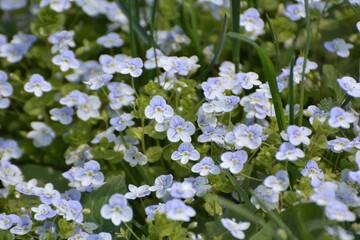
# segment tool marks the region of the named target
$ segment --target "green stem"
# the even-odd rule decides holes
[[[232,32],[239,33],[240,33],[240,0],[231,0],[231,10],[232,28]],[[240,41],[236,40],[237,39],[232,39],[232,45],[233,45],[232,49],[233,57],[233,61],[235,65],[235,72],[237,73],[239,72],[240,54]]]
[[[304,57],[303,68],[300,86],[300,100],[299,104],[300,104],[299,110],[299,114],[298,125],[301,126],[302,126],[303,117],[304,99],[304,92],[305,78],[305,74],[307,62],[307,60],[309,52],[311,40],[310,23],[309,0],[305,0],[305,5],[306,17],[305,22],[306,20],[306,34],[307,32],[305,50]]]

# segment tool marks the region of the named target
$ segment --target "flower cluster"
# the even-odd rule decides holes
[[[356,53],[360,44],[359,0],[332,0],[251,1],[207,0],[186,1],[88,0],[0,0],[1,17],[0,34],[0,239],[66,239],[70,240],[153,239],[261,239],[269,232],[275,238],[356,239],[360,236],[360,139],[359,110],[360,86]],[[227,15],[231,16],[231,34],[227,25]]]

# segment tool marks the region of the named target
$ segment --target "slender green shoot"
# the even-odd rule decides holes
[[[131,15],[131,13],[124,0],[115,0],[115,2],[119,7],[121,10],[125,15],[128,18],[129,22],[132,21],[132,25],[134,30],[142,41],[146,44],[144,45],[150,46],[150,40],[148,34],[147,34],[145,29],[142,28],[138,21],[135,17]],[[132,0],[128,2],[130,3],[135,0]]]
[[[304,94],[305,78],[305,74],[309,52],[311,40],[310,18],[309,5],[309,0],[305,0],[305,4],[306,20],[305,18],[306,26],[306,41],[304,57],[303,68],[301,80],[300,85],[300,98],[299,105],[300,105],[299,109],[299,113],[298,126],[302,126],[303,117],[304,99]]]
[[[278,215],[273,212],[266,204],[262,199],[261,199],[252,191],[253,196],[254,196],[257,201],[273,221],[281,228],[286,232],[290,240],[298,240],[298,239],[291,230]]]
[[[275,52],[277,65],[278,74],[280,74],[281,69],[280,60],[280,50],[276,35],[270,18],[267,13],[266,16],[266,20],[269,26],[272,38],[276,53]]]
[[[198,31],[197,16],[196,11],[193,0],[189,0],[190,12],[191,21],[192,27],[192,38],[197,55],[199,58],[200,65],[202,65],[203,61],[203,57],[201,45],[199,36]]]
[[[234,39],[243,41],[248,43],[253,46],[259,56],[263,67],[264,79],[266,79],[269,85],[275,112],[278,125],[280,132],[286,128],[285,123],[285,117],[281,97],[278,89],[274,67],[269,57],[260,46],[253,41],[245,37],[240,34],[231,32],[232,33],[228,33],[228,36]]]
[[[240,0],[231,0],[231,10],[232,28],[232,32],[236,33],[240,33]],[[233,48],[232,46],[233,61],[235,65],[235,71],[236,73],[239,72],[240,54],[240,41],[238,41],[235,39],[233,39],[232,44]]]
[[[294,60],[295,62],[294,58],[291,62],[290,72],[289,81],[289,125],[294,125],[294,89]]]
[[[222,52],[226,37],[227,30],[227,26],[228,20],[227,14],[225,14],[222,26],[222,30],[220,36],[219,42],[218,42],[214,56],[210,64],[201,74],[196,77],[196,79],[199,79],[207,75],[213,68],[217,63],[220,56]]]

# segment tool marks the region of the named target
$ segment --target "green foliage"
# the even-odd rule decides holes
[[[118,227],[114,226],[110,220],[106,220],[100,216],[100,210],[103,205],[107,204],[109,199],[112,195],[116,193],[120,193],[124,194],[127,190],[123,176],[117,176],[110,179],[102,186],[98,189],[86,195],[82,202],[84,209],[89,209],[91,213],[84,214],[84,221],[92,222],[96,223],[99,227],[99,231],[118,232]]]

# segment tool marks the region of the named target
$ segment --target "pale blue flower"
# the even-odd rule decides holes
[[[289,160],[290,161],[295,161],[299,158],[303,158],[305,155],[305,153],[300,149],[295,147],[295,146],[288,142],[285,142],[281,144],[279,148],[279,151],[276,152],[275,158],[279,161]]]
[[[2,142],[0,140],[0,153],[2,153],[2,155],[1,160],[5,160],[6,161],[12,159],[18,159],[22,156],[22,152],[18,145],[18,144],[15,140],[9,139],[11,140],[6,140]]]
[[[355,214],[348,209],[347,205],[341,202],[335,200],[328,203],[325,208],[325,213],[326,217],[330,220],[334,220],[340,222],[344,222],[344,221],[348,222],[352,222],[356,220],[356,218]]]
[[[242,147],[246,147],[252,150],[256,149],[261,145],[263,137],[263,127],[258,124],[247,126],[243,124],[240,124],[234,128],[232,132],[227,133],[225,137],[225,141],[230,144],[234,144],[235,148],[237,149],[241,149]]]
[[[270,188],[276,192],[281,192],[286,190],[289,186],[289,180],[287,171],[283,170],[279,170],[276,174],[275,176],[271,175],[265,178],[263,183],[266,187]]]
[[[31,231],[32,225],[33,223],[30,217],[26,214],[25,214],[21,216],[20,217],[19,221],[18,221],[16,226],[10,229],[10,232],[13,234],[20,235],[24,235]]]
[[[70,69],[75,69],[79,68],[80,64],[80,63],[76,58],[75,60],[75,55],[72,51],[68,50],[61,52],[60,55],[56,55],[56,56],[52,58],[52,62],[56,65],[60,66],[61,71],[65,72],[69,70]]]
[[[211,142],[212,141],[219,144],[223,144],[224,143],[223,136],[224,132],[222,129],[216,128],[212,126],[207,126],[201,129],[203,134],[200,135],[197,140],[201,143],[207,142]]]
[[[113,78],[113,76],[109,74],[100,74],[102,73],[90,76],[87,81],[82,81],[87,85],[89,85],[89,88],[92,90],[97,90],[104,86],[107,83]]]
[[[190,218],[195,216],[196,215],[196,211],[191,207],[186,205],[183,201],[176,199],[172,199],[174,200],[167,201],[165,206],[166,216],[168,218],[177,221],[183,221],[187,222],[190,221]]]
[[[180,147],[179,145],[178,150],[172,153],[171,158],[172,159],[176,161],[180,160],[181,164],[185,164],[188,163],[189,160],[196,161],[200,158],[200,153],[195,149],[191,143],[187,142],[180,144]]]
[[[354,78],[346,76],[336,80],[338,82],[340,87],[349,95],[353,97],[358,98],[360,97],[360,83],[355,80]]]
[[[283,11],[284,15],[288,17],[292,21],[297,21],[301,19],[301,18],[305,18],[306,16],[304,4],[287,4],[285,9]]]
[[[50,145],[52,141],[55,137],[55,134],[53,130],[44,123],[40,122],[31,122],[31,127],[35,130],[30,131],[27,135],[27,138],[29,138],[33,139],[33,142],[36,147],[45,147]]]
[[[314,193],[310,196],[310,200],[314,202],[318,205],[321,206],[325,206],[335,199],[336,196],[335,191],[336,191],[338,187],[334,182],[324,181],[326,182],[322,182],[317,186],[312,189],[314,189]]]
[[[351,152],[354,145],[354,142],[349,140],[349,139],[336,136],[336,139],[331,140],[327,141],[327,149],[332,149],[330,150],[336,153],[339,153],[344,151]]]
[[[150,105],[145,108],[145,116],[150,119],[155,119],[156,122],[161,123],[163,122],[165,118],[169,118],[173,116],[174,112],[171,106],[167,105],[165,99],[158,95],[155,95],[150,101]]]
[[[5,71],[0,70],[0,96],[4,97],[8,97],[12,95],[13,93],[13,89],[12,85],[8,82],[7,83],[8,77]]]
[[[26,195],[31,195],[35,194],[36,184],[37,186],[37,180],[35,179],[31,179],[30,181],[26,182],[22,182],[18,184],[17,184],[15,189],[19,192],[20,192]]]
[[[129,199],[133,199],[140,198],[150,195],[151,192],[149,188],[151,187],[148,185],[144,185],[137,187],[135,185],[131,184],[130,183],[128,187],[130,192],[129,192],[125,194],[125,198]]]
[[[123,222],[127,222],[131,221],[133,217],[133,213],[132,209],[128,206],[127,200],[124,195],[117,193],[113,195],[112,195],[109,200],[109,204],[107,204],[103,205],[100,212],[102,217],[106,219],[111,219],[112,223],[117,226],[118,226]]]
[[[115,117],[110,120],[110,124],[114,127],[115,130],[120,131],[124,131],[127,127],[132,126],[136,123],[133,120],[132,122],[133,117],[132,115],[128,113],[125,113],[120,116]]]
[[[151,191],[156,191],[156,197],[158,198],[162,198],[166,195],[167,191],[171,186],[173,181],[173,177],[172,174],[168,174],[170,175],[162,175],[158,176],[155,180],[155,184],[148,189]]]
[[[81,106],[86,103],[86,94],[83,93],[77,90],[74,90],[64,97],[59,100],[60,104],[65,105],[69,107],[77,106]]]
[[[235,219],[223,218],[220,219],[223,226],[229,231],[230,231],[231,235],[238,239],[244,239],[245,237],[245,235],[243,231],[248,229],[250,227],[250,223],[248,222],[236,222]]]
[[[300,127],[293,125],[287,126],[286,133],[284,131],[281,135],[282,137],[285,141],[289,141],[292,145],[297,146],[301,144],[308,145],[310,144],[310,140],[308,136],[310,135],[312,131],[309,128],[305,127]]]
[[[83,168],[74,175],[75,180],[80,181],[81,181],[82,185],[85,186],[89,186],[91,185],[95,187],[101,186],[104,182],[104,176],[102,172],[100,172],[100,164],[94,160],[90,160],[90,161],[85,163],[84,168]]]
[[[34,191],[36,195],[40,197],[41,202],[42,202],[49,205],[50,204],[54,201],[60,199],[60,193],[56,190],[54,188],[52,183],[47,183],[44,188],[36,188]]]
[[[0,229],[5,230],[6,230],[10,229],[13,225],[14,224],[18,222],[20,218],[19,217],[19,216],[15,214],[11,214],[7,215],[5,213],[1,213],[0,216]]]
[[[73,200],[80,201],[81,197],[81,192],[77,191],[79,190],[74,189],[70,189],[65,192],[66,193],[61,194],[61,198],[64,199],[69,200]]]
[[[45,204],[42,204],[37,207],[32,207],[31,210],[35,213],[34,218],[39,221],[42,221],[49,218],[53,218],[56,214],[56,213],[49,205]]]
[[[202,176],[206,176],[210,173],[216,175],[220,173],[220,168],[216,165],[211,157],[205,157],[199,162],[192,166],[191,171],[195,173],[199,173]]]
[[[157,214],[164,214],[165,212],[165,204],[160,203],[160,204],[155,205],[151,205],[145,208],[145,212],[147,216],[147,218],[152,219],[150,220],[154,220],[154,216]]]
[[[239,83],[243,89],[252,89],[254,85],[259,86],[261,83],[262,82],[258,80],[259,76],[254,72],[243,73],[241,72],[236,75],[236,76]]]
[[[75,31],[71,30],[72,31],[61,30],[63,31],[58,31],[54,32],[48,37],[48,41],[53,45],[51,49],[51,53],[53,54],[59,51],[59,52],[63,52],[64,51],[69,50],[70,47],[75,47],[75,43],[73,39],[75,34]]]
[[[339,107],[333,107],[330,111],[330,117],[328,121],[328,125],[333,128],[338,128],[340,127],[346,129],[350,128],[350,124],[356,121],[358,119],[351,113],[346,111]]]
[[[273,209],[277,207],[278,206],[279,196],[279,192],[274,191],[272,188],[269,188],[264,185],[260,184],[254,191],[254,194],[256,194],[258,198],[259,198],[263,201],[269,209]],[[258,202],[254,195],[251,198],[251,202],[254,204],[257,209],[259,209],[261,206]]]
[[[77,115],[81,120],[86,121],[90,119],[91,118],[96,118],[100,116],[99,109],[101,107],[101,103],[100,98],[96,95],[91,95],[89,96],[85,94],[84,96],[85,98],[85,103],[81,105],[77,106],[77,112],[76,110]]]
[[[143,62],[142,62],[141,58],[132,58],[130,59],[119,63],[119,72],[122,74],[129,74],[133,77],[139,77],[142,73]]]
[[[318,185],[320,181],[324,179],[324,174],[320,168],[319,168],[317,163],[313,160],[309,160],[306,165],[306,166],[302,171],[301,169],[301,174],[306,177],[309,177],[311,180],[312,185]]]
[[[41,75],[37,74],[33,74],[30,79],[24,86],[25,91],[30,93],[32,92],[38,97],[42,96],[43,92],[47,92],[51,91],[52,87],[50,83],[44,80],[44,79]]]
[[[135,166],[138,164],[141,165],[145,165],[147,162],[147,157],[142,153],[138,151],[137,147],[133,146],[129,147],[131,148],[125,150],[124,153],[124,160],[128,162],[129,162],[130,166],[134,167]]]
[[[66,107],[58,108],[54,108],[49,111],[49,112],[51,115],[51,119],[55,121],[58,121],[62,124],[67,125],[71,123],[72,121],[72,117],[74,113],[74,111],[72,108],[65,106]]]
[[[243,150],[239,150],[241,151],[231,152],[226,152],[222,154],[220,158],[221,158],[222,163],[220,165],[221,168],[228,169],[233,174],[237,174],[241,172],[243,168],[243,166],[246,162],[248,158],[248,157],[247,153]]]
[[[191,135],[195,133],[195,128],[193,124],[189,121],[185,121],[182,117],[176,115],[171,118],[169,123],[169,127],[167,131],[167,136],[170,142],[178,142],[180,139],[184,142],[191,142]]]
[[[184,178],[184,182],[188,182],[191,183],[196,192],[196,196],[200,197],[206,194],[208,190],[212,188],[212,186],[208,184],[209,182],[207,178],[200,176],[199,176],[195,178]]]
[[[175,198],[182,198],[186,199],[194,197],[196,193],[196,191],[193,186],[192,183],[188,182],[184,182],[182,183],[178,182],[174,182],[171,187],[170,190],[170,195]]]
[[[101,233],[93,234],[89,235],[86,239],[87,240],[112,240],[112,237],[110,233],[104,232],[99,232]]]
[[[345,42],[344,39],[338,38],[337,38],[330,41],[324,43],[324,47],[330,52],[336,52],[336,54],[340,57],[345,58],[349,57],[350,53],[349,49],[353,49],[353,45]]]
[[[121,38],[119,34],[117,33],[111,32],[101,37],[96,40],[97,43],[104,46],[106,48],[119,47],[123,46],[124,42]]]

